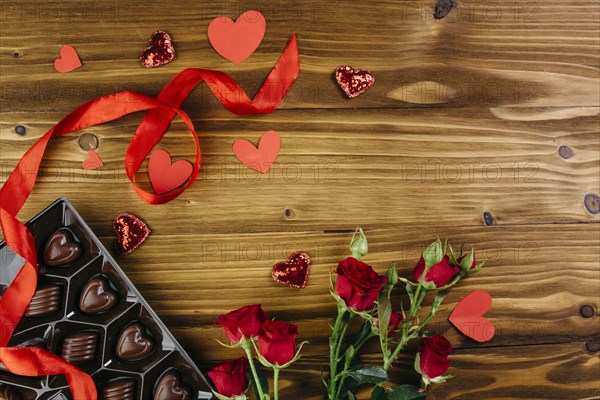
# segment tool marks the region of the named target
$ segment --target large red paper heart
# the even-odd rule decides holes
[[[171,164],[171,159],[169,154],[163,150],[155,150],[150,157],[148,167],[148,172],[151,184],[156,194],[160,195],[168,192],[184,184],[190,176],[193,170],[192,164],[185,160],[180,160]]]
[[[163,31],[158,31],[153,33],[153,34],[149,40],[150,46],[144,49],[140,56],[140,60],[143,66],[150,68],[158,67],[172,61],[176,58],[175,51],[170,35]]]
[[[60,54],[61,58],[55,59],[54,66],[57,72],[64,73],[70,72],[82,66],[80,59],[76,51],[73,47],[68,45],[63,45],[60,50]]]
[[[335,74],[337,82],[349,98],[353,98],[363,93],[373,85],[375,80],[373,74],[366,70],[360,69],[356,70],[350,66],[344,65],[336,69]]]
[[[217,17],[208,25],[208,37],[211,44],[216,51],[223,57],[236,64],[240,64],[250,56],[257,48],[260,44],[264,36],[266,28],[266,21],[263,15],[259,11],[250,10],[240,15],[235,22],[230,17]]]
[[[481,316],[491,308],[492,298],[490,294],[482,290],[478,290],[471,293],[459,302],[449,317],[450,322],[458,328],[465,335],[479,342],[486,342],[492,339],[495,333],[495,327],[492,322]]]
[[[303,252],[298,252],[291,255],[288,260],[277,263],[272,270],[272,276],[274,280],[280,284],[296,288],[305,288],[310,270],[311,262],[309,255]]]
[[[233,144],[233,150],[236,157],[245,165],[259,172],[264,173],[268,172],[278,155],[280,148],[280,137],[277,132],[272,130],[263,134],[257,148],[252,143],[245,139],[238,139]]]
[[[84,160],[82,163],[83,168],[87,170],[94,170],[100,168],[104,165],[103,162],[98,154],[92,149],[91,148],[88,152],[88,159]]]

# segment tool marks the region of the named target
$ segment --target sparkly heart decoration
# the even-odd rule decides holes
[[[137,217],[128,213],[122,213],[115,218],[113,222],[113,227],[117,234],[117,239],[115,245],[116,251],[123,255],[129,254],[139,247],[146,239],[151,232],[145,223]]]
[[[185,400],[190,399],[190,395],[191,391],[189,387],[181,381],[179,374],[173,371],[169,371],[160,378],[156,386],[153,400]]]
[[[492,339],[495,333],[495,327],[491,321],[483,317],[483,314],[487,312],[492,304],[492,298],[490,294],[482,290],[476,290],[468,295],[459,302],[449,317],[450,322],[458,328],[465,335],[479,342],[486,342]]]
[[[288,260],[277,263],[272,270],[272,276],[275,281],[283,285],[298,288],[304,288],[307,282],[311,264],[311,261],[309,255],[303,252],[298,252],[291,255]]]
[[[141,53],[140,58],[142,65],[148,68],[159,67],[176,59],[175,50],[170,35],[163,31],[156,31],[151,37],[149,41],[150,45]]]
[[[367,90],[373,85],[375,80],[373,74],[369,71],[360,69],[356,70],[346,64],[337,68],[335,72],[336,79],[339,85],[349,98],[353,98],[358,96]]]
[[[84,286],[81,293],[79,305],[80,309],[87,314],[97,314],[108,310],[115,306],[118,302],[118,295],[110,286],[107,280],[100,276],[88,281]]]
[[[76,242],[71,232],[65,229],[60,229],[53,233],[46,243],[43,254],[44,262],[47,265],[53,267],[66,265],[78,259],[82,253],[82,248],[80,244]]]

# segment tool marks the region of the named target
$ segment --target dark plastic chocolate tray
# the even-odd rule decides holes
[[[74,364],[92,376],[97,385],[98,399],[153,399],[159,381],[173,372],[190,393],[189,399],[212,399],[211,388],[206,379],[124,273],[109,253],[69,202],[64,198],[56,201],[26,224],[36,240],[38,256],[38,290],[50,286],[49,294],[36,303],[47,312],[50,304],[55,304],[50,315],[24,316],[18,325],[10,341],[9,346],[31,346],[42,347],[58,355],[69,353],[69,336],[90,334],[98,341],[96,346],[83,341],[72,346],[71,354],[75,354],[82,347],[91,349],[88,359]],[[0,398],[31,400],[38,399],[72,399],[65,377],[60,375],[44,377],[24,377],[11,374],[0,363]],[[43,255],[45,243],[52,234],[60,228],[66,228],[83,248],[83,254],[70,264],[58,267],[45,266]],[[153,351],[136,361],[125,361],[117,356],[116,347],[121,332],[134,322],[139,322],[144,329],[143,335],[149,335],[154,343]],[[79,304],[82,290],[89,281],[98,277],[105,279],[118,300],[109,310],[98,313],[84,313]],[[1,242],[0,247],[0,296],[12,281],[22,266],[24,261]],[[108,384],[118,388],[111,391],[112,397],[104,397]]]

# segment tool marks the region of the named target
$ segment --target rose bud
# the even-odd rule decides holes
[[[223,362],[215,367],[209,372],[207,374],[213,383],[218,393],[227,397],[232,397],[240,395],[245,392],[248,386],[247,371],[249,367],[248,359],[245,357],[241,357],[235,360]]]
[[[449,355],[452,351],[452,345],[444,336],[434,335],[423,340],[420,351],[420,361],[419,366],[421,374],[422,374],[431,379],[438,377],[447,371],[450,365],[448,358]]]
[[[296,341],[295,339],[299,332],[297,326],[280,320],[268,320],[263,323],[261,332],[258,337],[258,345],[260,354],[268,361],[272,364],[283,365],[289,362],[294,358],[296,351]]]
[[[267,315],[262,309],[260,305],[249,305],[219,316],[215,324],[220,325],[223,329],[229,340],[233,343],[238,343],[244,338],[249,338],[256,337],[259,333],[261,329],[262,323],[268,319]]]
[[[350,257],[339,262],[336,271],[338,275],[335,287],[336,294],[344,300],[345,304],[356,311],[365,311],[373,308],[378,295],[386,281],[385,276],[377,274],[371,266],[354,258]]]
[[[450,257],[445,255],[440,262],[432,266],[428,271],[423,282],[433,282],[433,283],[437,289],[445,285],[460,272],[460,267],[449,265]],[[419,282],[425,269],[425,261],[422,256],[413,270],[413,276],[416,282]]]
[[[402,314],[398,312],[392,312],[390,318],[388,325],[388,337],[393,335],[393,333],[397,330],[399,326],[402,321]],[[377,328],[379,328],[379,322],[380,321],[376,320],[373,325]],[[378,318],[378,314],[375,314],[374,318]]]

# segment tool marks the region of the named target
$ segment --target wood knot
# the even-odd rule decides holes
[[[99,142],[97,136],[91,133],[85,133],[81,134],[78,141],[80,148],[86,151],[90,150],[90,149],[94,150],[98,148]]]
[[[484,221],[487,226],[490,226],[494,224],[494,218],[490,211],[485,211],[483,214]]]
[[[14,127],[14,131],[17,135],[22,136],[26,135],[27,131],[27,129],[25,126],[21,125],[17,125]]]
[[[582,305],[580,308],[580,315],[584,318],[591,318],[595,315],[595,311],[593,306],[589,305],[585,304],[587,305]]]
[[[438,19],[442,19],[448,15],[451,10],[454,6],[454,4],[453,0],[437,0],[435,6],[433,15],[435,19],[440,20]]]
[[[600,196],[594,193],[590,193],[585,196],[584,203],[587,210],[592,214],[596,214],[600,212]]]
[[[572,149],[568,146],[564,145],[559,147],[558,153],[563,159],[567,159],[571,158],[574,154]]]
[[[586,344],[586,350],[590,353],[595,353],[599,351],[600,351],[600,342],[589,340]]]
[[[284,211],[284,215],[286,219],[290,219],[295,217],[295,213],[292,209],[288,208],[287,207]]]
[[[22,53],[16,50],[11,53],[11,56],[16,59],[20,57],[22,54]]]

